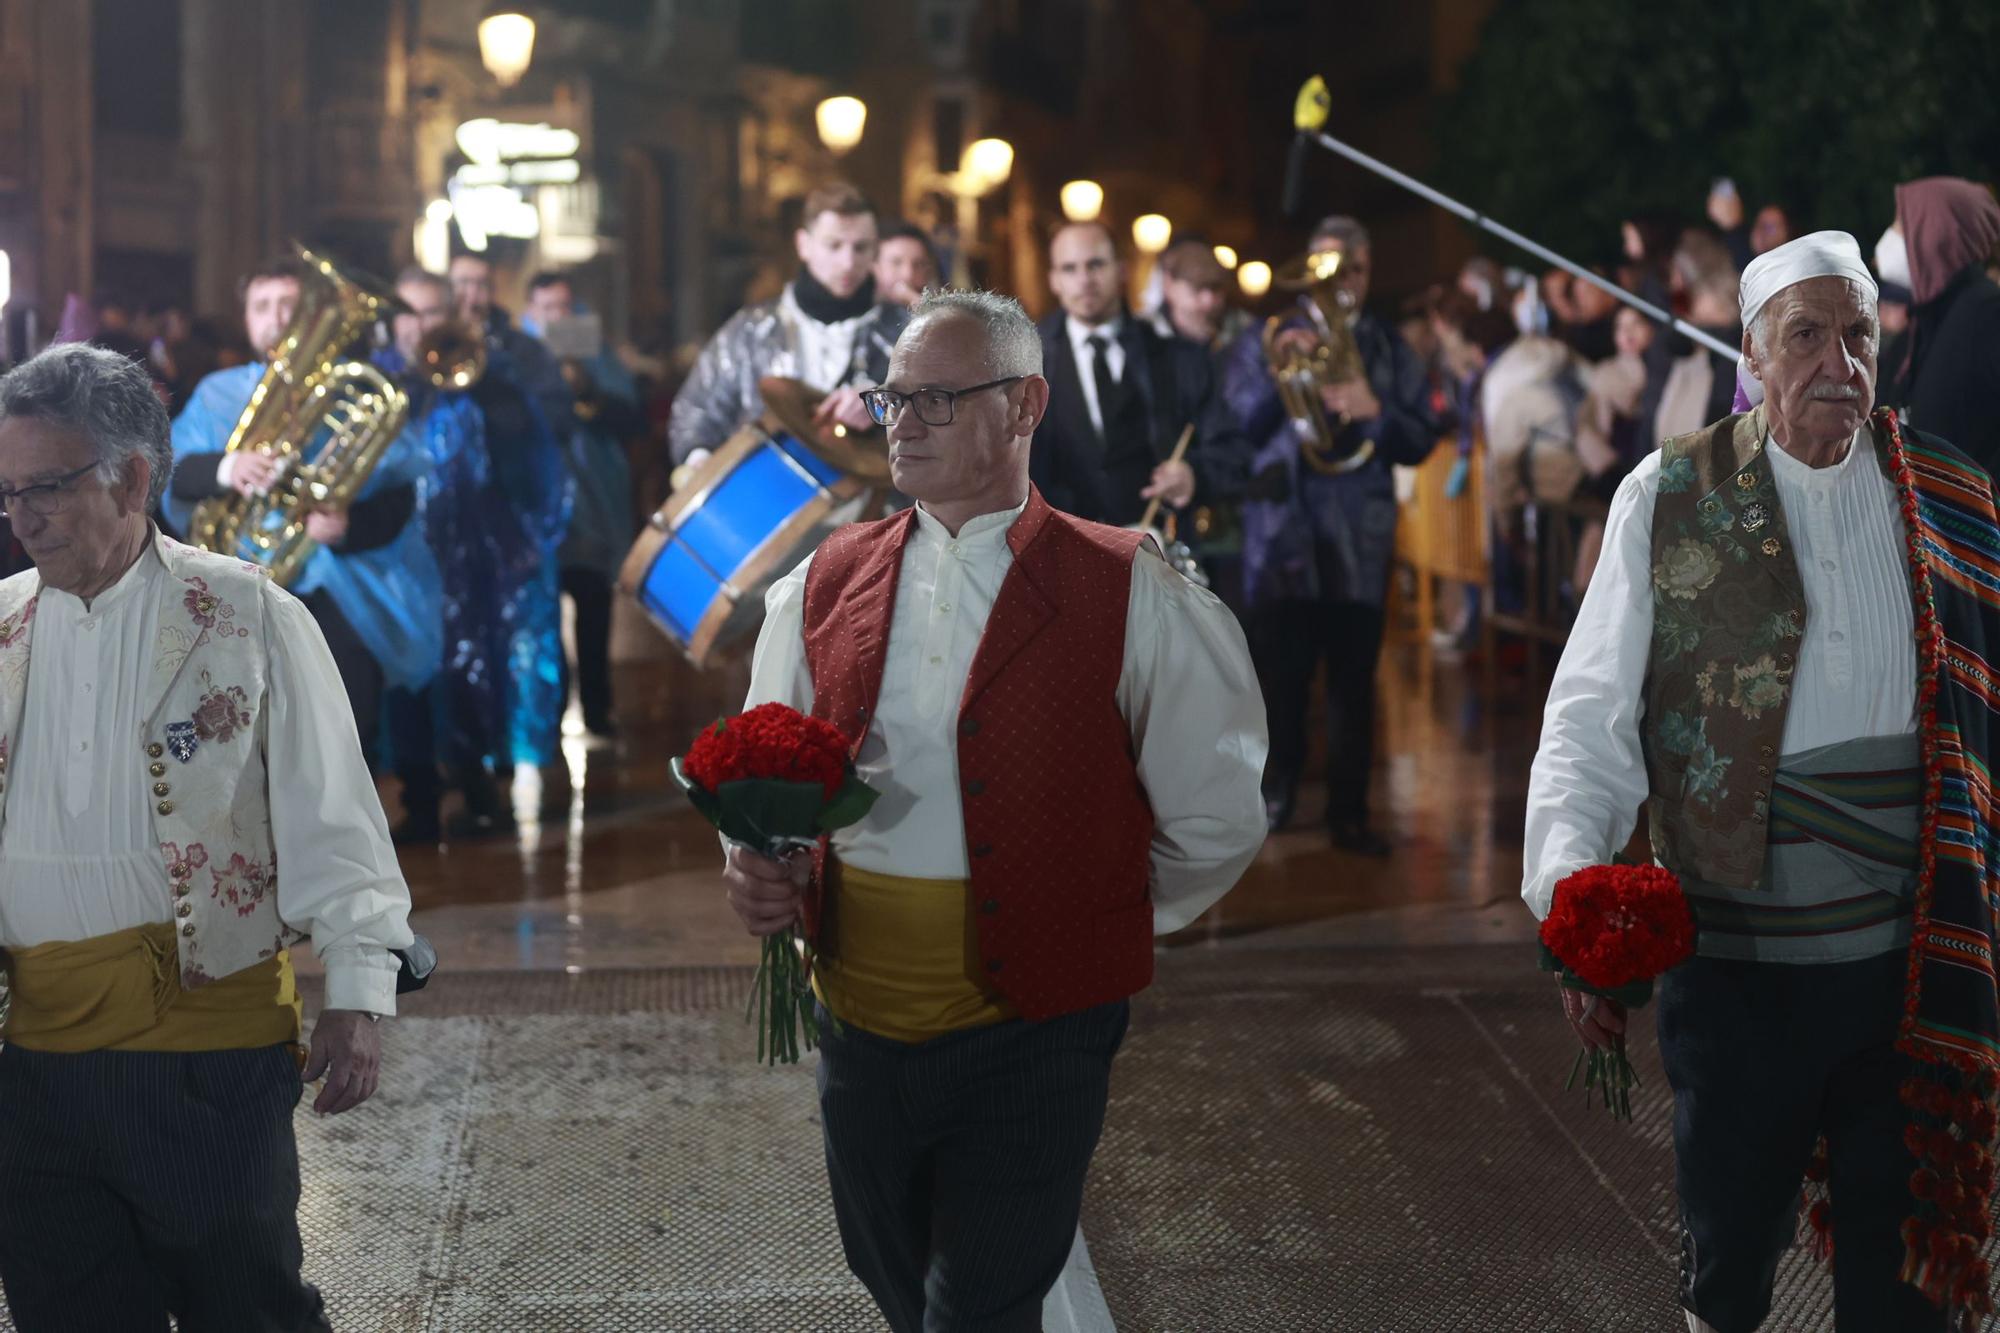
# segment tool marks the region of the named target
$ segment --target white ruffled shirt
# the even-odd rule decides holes
[[[1134,559],[1118,706],[1130,726],[1139,777],[1154,811],[1150,883],[1157,933],[1173,932],[1195,920],[1233,886],[1264,841],[1267,822],[1259,785],[1268,744],[1262,699],[1241,628],[1226,607],[1147,550]],[[968,520],[956,537],[920,506],[903,555],[880,694],[857,763],[858,775],[882,793],[866,818],[834,836],[841,859],[863,870],[916,878],[961,879],[969,874],[957,760],[957,711],[977,648],[1013,557],[1005,535],[1025,506]],[[769,591],[745,708],[777,700],[809,713],[814,695],[803,642],[803,602],[810,556]]]
[[[1547,696],[1541,740],[1529,779],[1522,895],[1538,919],[1550,909],[1556,882],[1579,868],[1607,862],[1630,838],[1649,786],[1640,748],[1642,690],[1653,637],[1652,526],[1661,455],[1655,450],[1621,483],[1610,508],[1601,556]],[[1915,618],[1897,489],[1881,470],[1865,427],[1837,464],[1813,469],[1767,437],[1765,445],[1808,608],[1784,726],[1781,755],[1862,737],[1908,734],[1916,730]]]

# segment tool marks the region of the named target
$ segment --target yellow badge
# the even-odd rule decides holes
[[[1763,541],[1761,548],[1764,554],[1768,556],[1777,556],[1781,549],[1781,544],[1777,538],[1768,538]]]
[[[1739,488],[1746,491],[1754,489],[1756,483],[1754,477],[1746,472],[1737,474],[1736,483]]]

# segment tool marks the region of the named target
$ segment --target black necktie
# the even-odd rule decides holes
[[[1096,387],[1099,412],[1099,434],[1109,439],[1110,425],[1116,410],[1118,386],[1110,371],[1108,352],[1109,346],[1107,338],[1102,333],[1090,335],[1087,340],[1092,350],[1092,372]]]

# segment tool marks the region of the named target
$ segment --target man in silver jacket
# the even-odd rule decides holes
[[[764,408],[758,381],[769,375],[796,379],[827,395],[817,412],[819,421],[862,432],[876,428],[859,400],[859,389],[880,383],[887,373],[889,353],[909,317],[904,307],[878,303],[872,271],[878,238],[874,209],[854,186],[835,182],[809,193],[795,243],[802,267],[777,298],[745,307],[722,326],[705,348],[674,403],[669,425],[670,448],[675,465],[697,466]]]

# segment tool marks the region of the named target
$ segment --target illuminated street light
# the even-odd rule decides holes
[[[1135,218],[1132,224],[1132,234],[1136,245],[1142,253],[1150,255],[1157,254],[1165,250],[1171,239],[1172,225],[1169,219],[1160,214],[1148,213]]]
[[[816,106],[815,117],[818,133],[824,145],[836,155],[843,155],[858,145],[863,135],[867,111],[866,104],[858,98],[844,95],[824,99]]]
[[[1239,284],[1245,295],[1253,299],[1260,298],[1269,290],[1272,279],[1272,272],[1269,265],[1261,261],[1250,261],[1242,264],[1238,270]]]
[[[511,87],[519,81],[530,65],[536,31],[534,20],[511,5],[502,4],[491,9],[479,23],[477,31],[482,63],[503,87]]]
[[[1096,181],[1085,179],[1069,181],[1061,187],[1060,196],[1061,208],[1066,219],[1077,224],[1096,220],[1101,212],[1104,198],[1104,188]]]
[[[1013,146],[1003,139],[989,137],[976,140],[967,145],[962,155],[959,174],[967,192],[976,195],[985,193],[1005,181],[1010,174],[1014,156]]]

